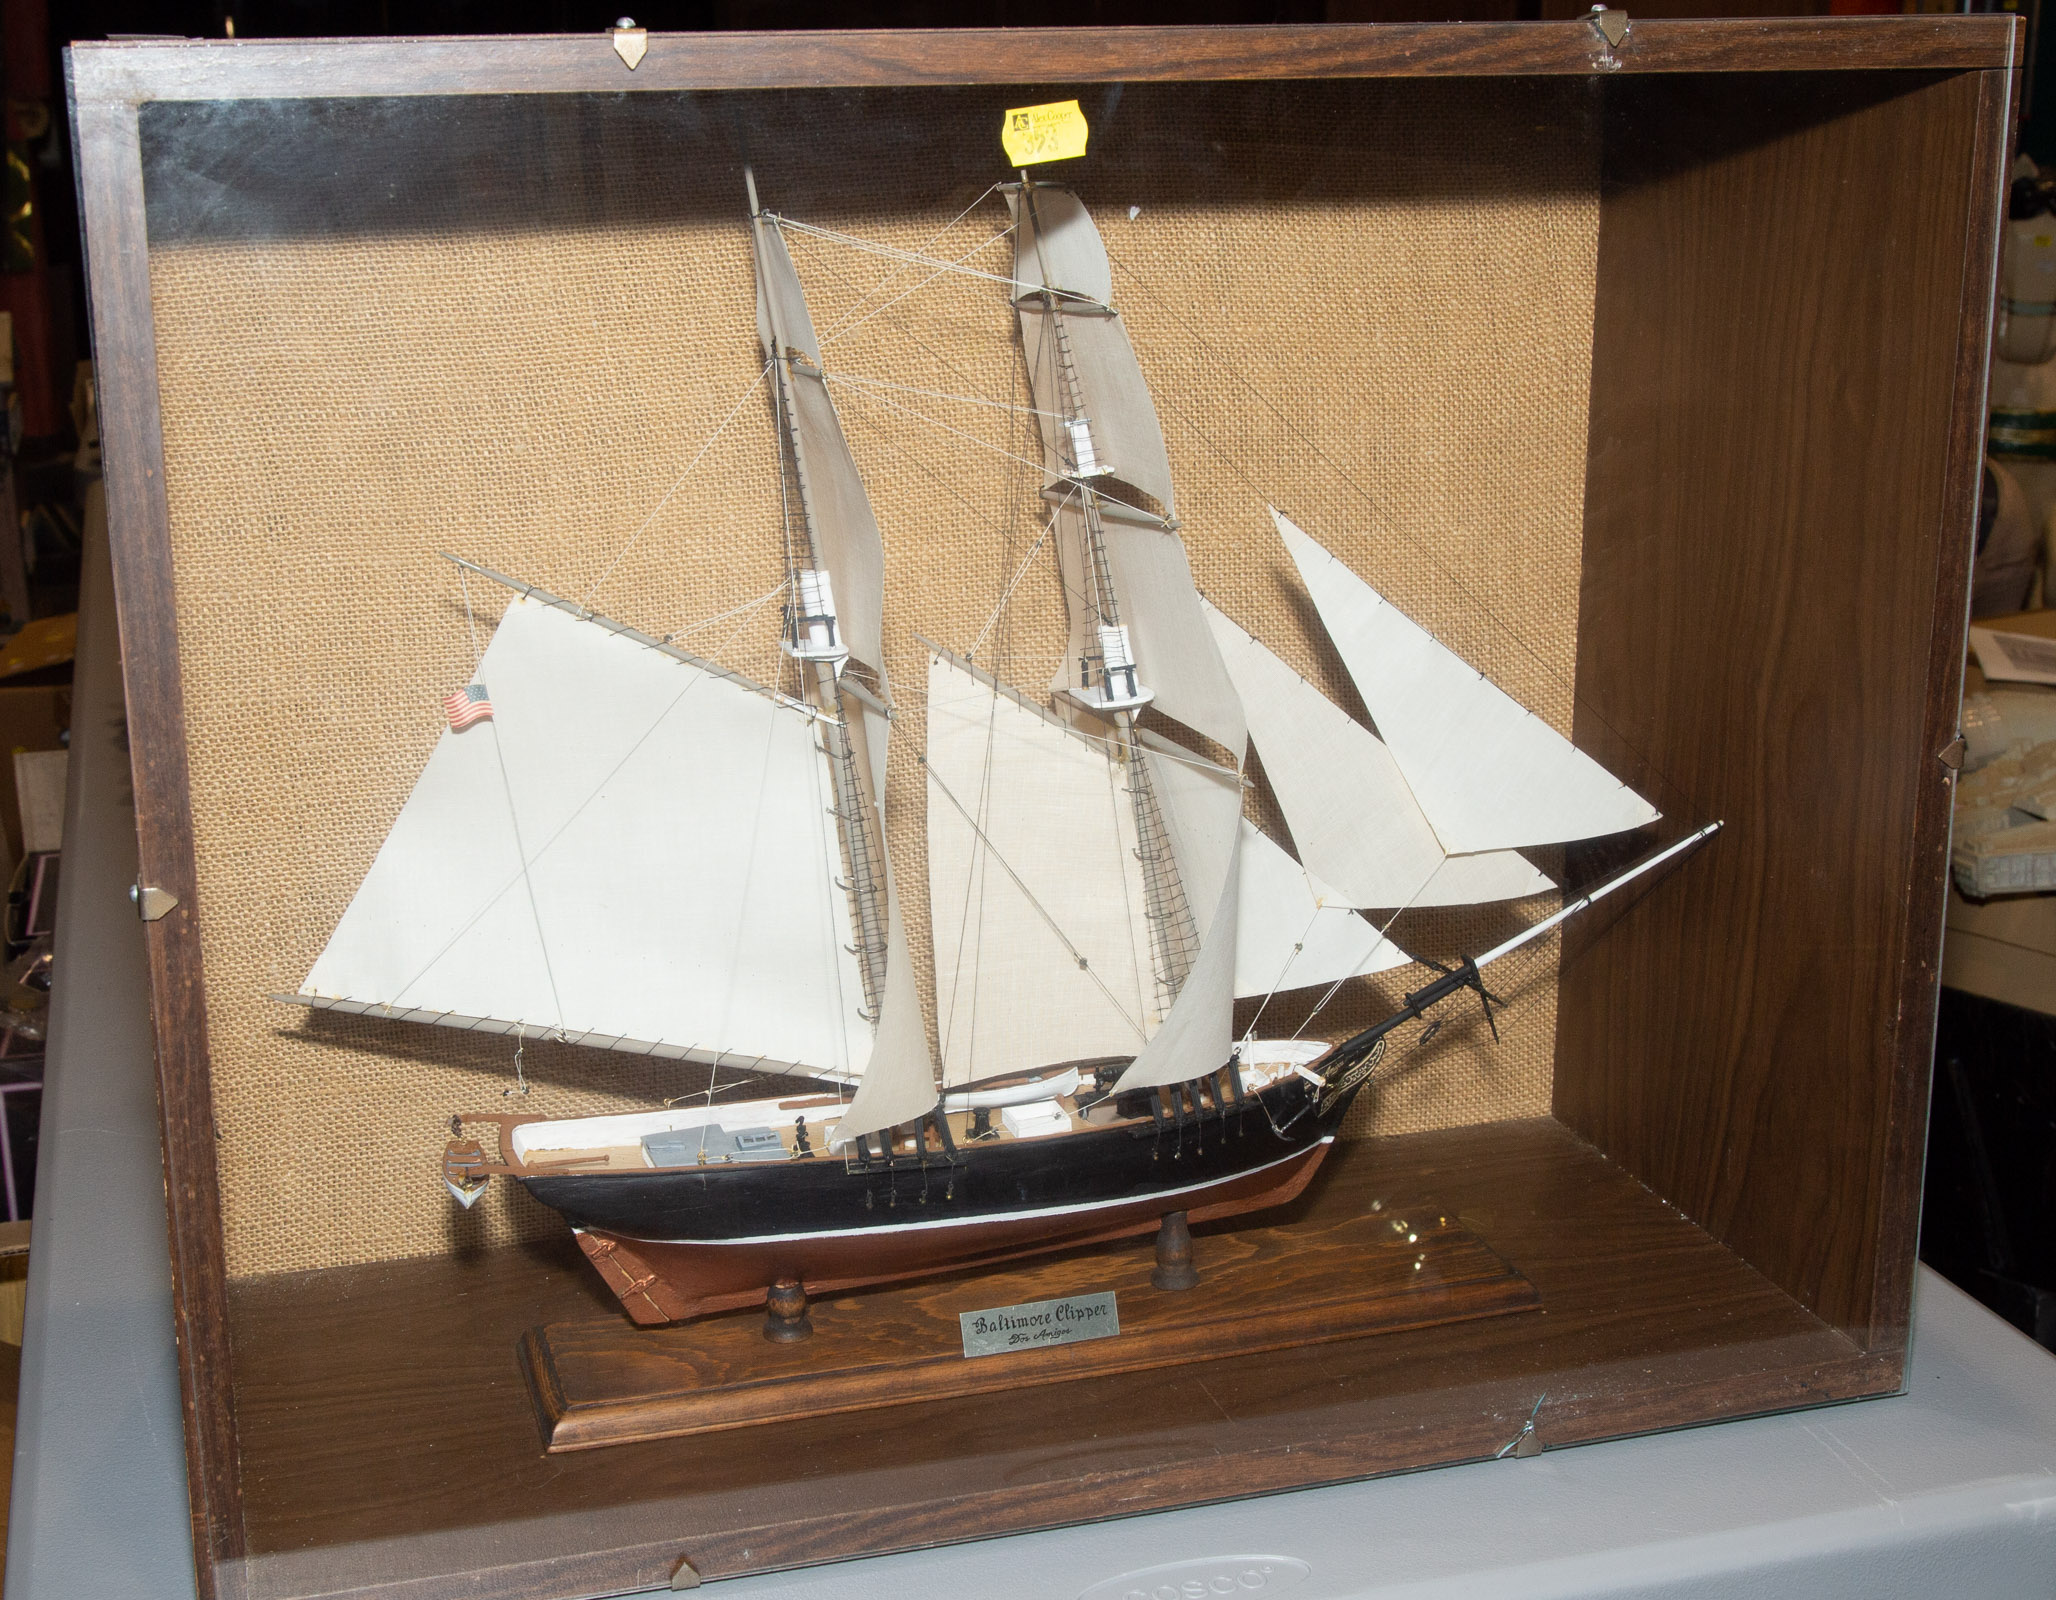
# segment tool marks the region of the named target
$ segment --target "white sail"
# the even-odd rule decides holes
[[[1039,184],[1034,187],[1032,209],[1021,206],[1019,190],[1010,190],[1007,198],[1016,218],[1015,293],[1017,299],[1038,291],[1046,285],[1104,308],[1112,304],[1110,264],[1096,226],[1078,196],[1065,189]]]
[[[1132,804],[1119,765],[1101,744],[1088,740],[953,657],[933,653],[928,683],[928,844],[938,1026],[945,1084],[950,1087],[1053,1063],[1136,1053],[1155,1024],[1144,895]]]
[[[1552,882],[1514,851],[1448,859],[1389,750],[1372,734],[1217,609],[1207,606],[1207,616],[1248,718],[1249,729],[1307,872],[1338,892],[1350,906],[1361,908],[1430,907],[1524,897],[1552,889]]]
[[[445,731],[359,890],[298,994],[308,1004],[537,1035],[560,1033],[586,1044],[845,1079],[861,1072],[872,1050],[845,895],[834,885],[840,862],[829,775],[809,713],[534,598],[510,604],[477,670],[494,715],[460,733]]]
[[[1332,892],[1314,884],[1300,864],[1252,824],[1244,820],[1238,862],[1239,887],[1235,982],[1236,999],[1261,998],[1274,992],[1327,984],[1406,965],[1412,958]]]
[[[1107,520],[1102,527],[1102,539],[1124,623],[1128,625],[1143,681],[1156,693],[1155,708],[1225,747],[1239,763],[1248,736],[1241,703],[1217,648],[1194,584],[1183,541],[1174,533]]]
[[[1413,622],[1275,508],[1271,516],[1383,739],[1444,848],[1456,854],[1565,842],[1638,828],[1658,819],[1654,807]]]
[[[1214,932],[1205,938],[1164,1023],[1115,1083],[1116,1092],[1181,1083],[1216,1071],[1228,1063],[1233,1044],[1232,1009],[1235,983],[1238,876],[1229,872],[1211,918]]]
[[[918,1120],[934,1107],[938,1099],[934,1067],[888,851],[885,862],[887,921],[885,976],[872,1048],[861,1086],[838,1122],[831,1142],[836,1148],[857,1138]],[[846,713],[856,711],[849,729],[877,816],[878,838],[885,838],[884,799],[889,760],[890,722],[886,706],[847,678],[841,686]]]
[[[759,215],[753,225],[757,256],[759,331],[767,360],[780,363],[781,412],[797,462],[797,480],[820,562],[830,575],[844,643],[854,658],[882,671],[883,556],[879,530],[822,374],[815,332],[784,240],[774,219]]]
[[[1227,1062],[1231,1048],[1238,926],[1241,781],[1238,772],[1196,760],[1173,745],[1144,734],[1139,759],[1147,765],[1201,944],[1164,1022],[1117,1081],[1120,1090],[1175,1084],[1215,1071]]]
[[[1028,377],[1053,472],[1084,477],[1105,488],[1104,479],[1131,486],[1151,498],[1167,519],[1176,515],[1168,457],[1154,404],[1119,315],[1062,313],[1063,339],[1056,339],[1050,312],[1031,303],[1020,308],[1020,322]],[[1065,420],[1077,410],[1087,430],[1083,440],[1068,431]],[[1066,355],[1071,382],[1064,380]]]
[[[1104,475],[1150,496],[1167,518],[1175,516],[1170,467],[1153,401],[1120,318],[1111,309],[1110,268],[1095,225],[1077,198],[1065,190],[1036,184],[1029,191],[1009,190],[1008,200],[1016,221],[1014,279],[1027,371],[1053,472]],[[1061,292],[1062,340],[1056,337],[1055,318],[1037,291],[1046,283]],[[1071,433],[1070,421],[1083,418],[1084,438]],[[1093,304],[1076,306],[1073,295]]]

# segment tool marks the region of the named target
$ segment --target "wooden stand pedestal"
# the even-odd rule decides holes
[[[619,1318],[555,1323],[528,1330],[519,1348],[549,1453],[562,1452],[1162,1367],[1523,1311],[1539,1305],[1537,1290],[1481,1242],[1446,1218],[1416,1209],[1258,1227],[1183,1238],[1198,1279],[1194,1289],[1153,1287],[1163,1256],[1144,1241],[1124,1242],[1005,1270],[941,1278],[802,1305],[815,1333],[796,1342],[769,1342],[763,1313],[746,1311],[666,1328],[640,1329]],[[966,1359],[959,1313],[1108,1291],[1116,1293],[1119,1335],[1074,1344]]]

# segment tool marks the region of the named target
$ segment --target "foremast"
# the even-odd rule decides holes
[[[1159,1013],[1166,1015],[1189,976],[1201,939],[1148,765],[1139,758],[1135,716],[1156,696],[1141,680],[1129,629],[1122,623],[1120,601],[1108,551],[1100,495],[1091,480],[1102,473],[1093,438],[1093,426],[1068,328],[1071,307],[1083,304],[1086,314],[1109,315],[1111,309],[1061,289],[1044,245],[1045,233],[1034,184],[1023,172],[1018,203],[1028,219],[1040,284],[1014,297],[1016,309],[1041,315],[1048,333],[1042,347],[1050,365],[1044,390],[1057,400],[1058,428],[1045,431],[1057,515],[1075,517],[1081,582],[1070,599],[1082,608],[1082,650],[1072,664],[1078,679],[1063,692],[1082,708],[1111,722],[1133,811],[1144,889]]]

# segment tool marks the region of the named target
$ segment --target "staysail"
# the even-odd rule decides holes
[[[1349,907],[1346,899],[1311,881],[1302,865],[1245,819],[1239,848],[1235,998],[1261,998],[1276,992],[1333,983],[1406,965],[1412,957]]]
[[[1356,908],[1414,908],[1478,903],[1545,892],[1554,885],[1515,851],[1498,851],[1463,857],[1447,856],[1388,747],[1262,644],[1210,605],[1206,615],[1247,714],[1251,734],[1307,872]]]
[[[1273,520],[1370,714],[1441,846],[1453,855],[1573,841],[1642,827],[1660,816],[1654,807],[1408,618],[1275,508]]]
[[[841,853],[828,805],[833,791],[811,713],[713,665],[685,660],[571,608],[526,594],[510,603],[477,669],[493,715],[441,737],[370,870],[295,999],[314,1006],[573,1042],[638,1053],[846,1079],[859,1075],[872,1052],[846,897],[835,887]]]

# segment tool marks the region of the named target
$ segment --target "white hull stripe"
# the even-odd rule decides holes
[[[967,1217],[892,1225],[888,1227],[824,1230],[751,1236],[731,1239],[642,1239],[642,1242],[712,1248],[740,1248],[770,1244],[845,1237],[870,1237],[882,1232],[903,1233],[989,1225],[997,1221],[1030,1220],[1082,1214],[1187,1195],[1255,1175],[1306,1157],[1317,1147],[1331,1144],[1336,1136],[1330,1133],[1300,1151],[1245,1172],[1138,1197],[1003,1213],[981,1213]]]

